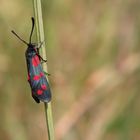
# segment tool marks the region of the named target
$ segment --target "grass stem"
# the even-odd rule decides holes
[[[45,41],[44,35],[44,31],[43,24],[42,15],[41,0],[33,0],[34,11],[35,19],[37,34],[38,43],[40,42],[44,42],[41,48],[41,52],[40,53],[44,60],[45,59],[46,59]],[[50,140],[54,140],[54,131],[53,124],[52,111],[51,102],[47,103],[44,103],[45,111],[46,119],[48,134],[48,139]],[[47,71],[47,65],[45,62],[43,65],[43,69],[46,73]]]

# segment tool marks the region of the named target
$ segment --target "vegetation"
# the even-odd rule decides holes
[[[51,75],[49,79],[53,94],[53,98],[52,103],[55,133],[56,140],[140,140],[140,112],[139,108],[140,100],[140,85],[140,64],[139,60],[140,56],[140,19],[139,12],[140,2],[136,0],[129,0],[125,1],[119,0],[115,1],[83,0],[78,1],[50,0],[42,1],[43,18],[45,33],[45,38],[47,46],[46,51],[48,63],[48,71]],[[10,1],[2,1],[0,5],[0,31],[1,36],[0,41],[0,91],[1,95],[0,102],[0,108],[1,112],[0,119],[0,140],[33,140],[47,139],[47,132],[44,113],[44,106],[42,103],[38,105],[32,99],[29,85],[27,81],[27,73],[24,53],[27,47],[16,39],[11,33],[11,29],[15,29],[19,35],[28,40],[31,27],[31,22],[30,18],[34,15],[33,10],[32,1],[26,0],[12,0]],[[34,32],[34,42],[37,42],[36,34]]]

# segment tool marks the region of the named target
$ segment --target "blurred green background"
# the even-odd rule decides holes
[[[50,74],[49,79],[53,94],[52,105],[56,140],[140,140],[140,64],[140,0],[86,0],[42,0],[42,7],[45,33],[46,43],[46,49],[48,64],[48,69]],[[13,28],[23,39],[28,40],[31,27],[31,21],[30,17],[33,16],[33,5],[31,0],[1,0],[0,3],[0,96],[0,140],[47,140],[47,133],[43,103],[37,105],[32,98],[29,85],[27,81],[27,71],[25,57],[24,53],[27,47],[19,41],[16,37],[10,33]],[[35,31],[33,39],[36,43]]]

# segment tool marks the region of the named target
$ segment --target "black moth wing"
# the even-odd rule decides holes
[[[41,100],[43,102],[49,102],[51,99],[51,92],[49,86],[49,85],[45,76],[42,76],[39,81],[39,82],[34,81],[33,87],[30,83],[30,85],[32,89],[32,96],[34,96],[34,98],[37,97],[37,99]]]
[[[43,71],[42,66],[40,62],[39,58],[36,54],[36,51],[33,51],[33,49],[30,56],[29,52],[30,54],[30,50],[27,49],[26,56],[27,63],[28,75],[29,78],[28,79],[32,92],[32,96],[37,103],[39,103],[41,99],[42,102],[49,102],[51,99],[51,93],[49,85],[45,75]]]

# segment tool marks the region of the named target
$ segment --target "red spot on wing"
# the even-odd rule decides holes
[[[32,58],[32,62],[33,66],[37,67],[40,63],[39,57],[36,55]]]
[[[35,75],[33,78],[33,80],[39,80],[40,78],[40,76],[39,75]]]
[[[43,92],[43,90],[39,89],[37,91],[38,96],[39,94],[40,96]]]
[[[43,72],[40,72],[40,77],[43,77],[44,76]]]
[[[47,86],[44,84],[42,84],[41,87],[43,90],[47,90]]]

